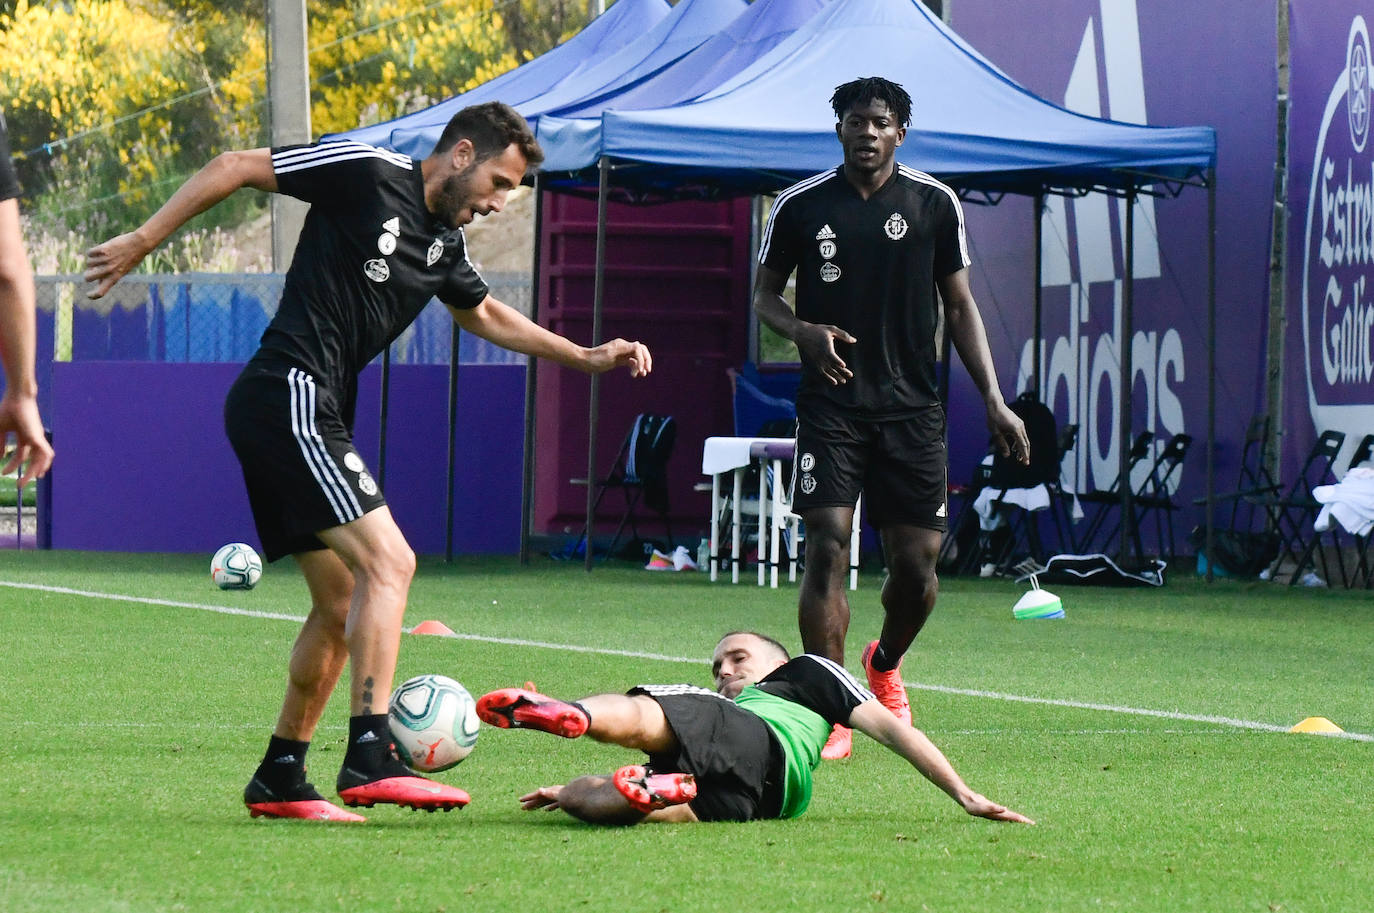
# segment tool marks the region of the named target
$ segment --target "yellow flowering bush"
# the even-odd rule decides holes
[[[269,141],[266,87],[267,45],[263,6],[256,0],[11,0],[0,6],[0,102],[9,124],[10,142],[26,193],[23,205],[33,230],[68,239],[72,233],[96,239],[138,225],[190,175],[221,150],[266,145]],[[585,24],[583,0],[311,0],[308,10],[312,132],[318,136],[398,117],[473,87],[538,54]],[[238,194],[188,227],[194,232],[237,223],[262,211],[260,195]]]

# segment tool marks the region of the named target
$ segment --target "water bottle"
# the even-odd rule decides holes
[[[709,542],[707,538],[702,538],[697,548],[696,559],[697,566],[699,570],[705,571],[709,570],[709,562],[711,555]]]

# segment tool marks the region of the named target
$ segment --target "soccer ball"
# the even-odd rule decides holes
[[[230,543],[220,548],[212,558],[211,569],[211,576],[216,585],[223,590],[238,589],[245,590],[252,589],[261,577],[263,569],[261,559],[252,547],[244,543]]]
[[[407,680],[394,691],[389,700],[389,727],[400,758],[412,769],[423,772],[443,771],[457,765],[473,750],[480,727],[474,699],[459,682],[441,675],[427,674]]]

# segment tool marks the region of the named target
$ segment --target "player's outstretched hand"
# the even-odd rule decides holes
[[[1034,821],[1016,812],[994,802],[979,794],[975,793],[964,803],[964,807],[968,814],[993,820],[1021,823],[1034,825]]]
[[[87,294],[89,298],[96,299],[103,296],[147,255],[149,248],[136,232],[129,232],[115,237],[88,250],[86,256],[85,282],[94,283],[94,288],[88,289]]]
[[[591,350],[591,367],[593,373],[602,373],[616,367],[624,366],[629,368],[632,377],[644,377],[652,371],[652,355],[644,343],[615,338]]]
[[[841,328],[832,325],[806,324],[794,335],[794,340],[803,359],[813,364],[832,385],[841,385],[853,378],[853,373],[836,349],[836,342],[851,344],[856,343],[857,339]]]
[[[559,785],[542,787],[519,798],[524,811],[531,811],[543,808],[550,811],[557,810],[559,806],[559,795],[563,787]]]

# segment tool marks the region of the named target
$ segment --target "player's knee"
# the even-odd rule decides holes
[[[317,622],[326,627],[337,626],[341,632],[351,604],[354,586],[352,574],[313,584],[311,588],[312,602],[312,614],[316,616]]]
[[[414,552],[402,538],[397,541],[389,543],[368,553],[355,571],[356,575],[365,579],[371,588],[383,587],[404,592],[408,588],[416,569],[416,557]]]
[[[349,593],[341,594],[341,598],[329,602],[323,605],[318,604],[312,605],[311,614],[311,620],[325,636],[332,640],[341,642],[345,639],[347,618],[350,605],[351,593],[351,587]]]
[[[887,568],[890,579],[905,587],[915,586],[920,587],[934,586],[937,582],[935,556],[911,550],[892,553],[887,559]]]
[[[849,564],[849,538],[847,534],[842,538],[838,535],[816,534],[808,529],[805,545],[805,558],[807,570],[819,572],[823,574],[838,568],[848,569]]]

